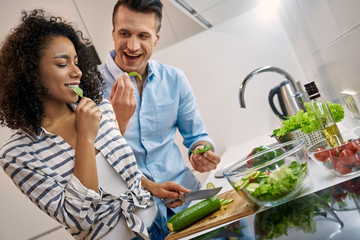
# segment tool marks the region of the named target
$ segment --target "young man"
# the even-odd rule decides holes
[[[174,181],[192,190],[198,190],[202,185],[185,165],[179,150],[174,141],[177,128],[184,138],[184,144],[189,150],[189,160],[196,171],[205,172],[215,169],[220,160],[219,156],[213,152],[213,143],[208,135],[201,117],[196,107],[196,100],[188,80],[181,70],[155,61],[149,60],[159,39],[159,31],[161,26],[162,12],[162,4],[160,0],[119,0],[114,7],[113,14],[113,29],[112,34],[116,50],[111,51],[104,64],[97,66],[108,86],[104,94],[112,103],[121,132],[132,148],[135,154],[140,169],[148,178],[157,182]],[[169,217],[174,213],[163,205],[159,199],[155,199],[163,213]],[[211,150],[202,155],[198,154],[197,150],[205,145],[211,145]],[[128,72],[136,72],[142,76],[128,77]],[[188,203],[173,210],[177,212],[187,207]],[[197,155],[191,154],[192,149]]]

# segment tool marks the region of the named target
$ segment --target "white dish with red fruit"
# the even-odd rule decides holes
[[[342,133],[344,139],[348,140],[341,145],[337,147],[332,148],[328,148],[325,139],[315,144],[308,149],[308,153],[311,159],[328,171],[330,171],[337,176],[346,176],[351,175],[357,173],[360,169],[360,138],[355,133],[358,128]]]

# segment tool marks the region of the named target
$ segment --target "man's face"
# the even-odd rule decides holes
[[[122,5],[118,9],[114,18],[114,26],[112,34],[115,46],[116,55],[115,60],[116,63],[123,71],[128,72],[134,71],[144,76],[146,71],[147,63],[151,56],[156,44],[159,39],[159,35],[156,33],[157,21],[155,13],[140,13],[134,12]]]

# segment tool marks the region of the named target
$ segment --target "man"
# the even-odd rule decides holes
[[[120,130],[134,151],[140,170],[150,179],[156,182],[174,181],[192,190],[197,190],[201,187],[200,183],[189,169],[185,165],[178,148],[174,142],[175,135],[177,128],[184,138],[183,144],[189,149],[189,160],[196,171],[205,172],[215,169],[220,160],[219,156],[213,152],[213,143],[207,133],[200,114],[196,108],[196,100],[190,85],[187,79],[182,71],[173,67],[155,61],[149,60],[159,39],[159,31],[161,26],[162,12],[162,4],[160,0],[119,0],[114,7],[113,14],[113,29],[112,34],[116,50],[111,51],[104,64],[99,65],[99,70],[108,85],[105,95],[111,102],[115,111]],[[174,213],[186,208],[188,204],[171,210],[162,204],[159,199],[155,199],[163,213],[169,218]],[[205,145],[211,145],[211,150],[202,155],[198,154],[197,149]],[[130,78],[127,73],[135,72],[141,75]],[[192,150],[197,154],[191,154]]]

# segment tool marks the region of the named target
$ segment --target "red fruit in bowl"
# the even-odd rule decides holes
[[[352,167],[348,165],[344,164],[339,160],[336,164],[336,169],[339,173],[344,174],[350,173],[352,169]]]
[[[335,169],[336,167],[336,160],[332,157],[328,157],[324,162],[325,166],[330,169]]]
[[[329,151],[328,151],[323,148],[318,148],[315,150],[314,157],[318,160],[323,162],[325,161],[328,156],[329,158],[330,153],[329,155]]]
[[[338,156],[341,150],[341,148],[340,147],[337,147],[330,149],[331,156],[335,157]]]
[[[347,149],[343,149],[340,153],[338,157],[338,161],[345,165],[351,165],[355,163],[355,156],[353,152],[351,150]]]
[[[357,167],[360,167],[360,152],[356,152],[358,153],[354,154],[355,160],[355,162],[354,162]]]
[[[359,143],[358,143],[355,141],[350,141],[352,142],[348,142],[344,144],[343,144],[341,148],[344,149],[348,149],[352,151],[354,153],[356,153],[357,152],[359,147],[360,147]]]

